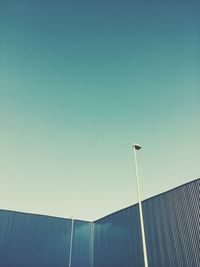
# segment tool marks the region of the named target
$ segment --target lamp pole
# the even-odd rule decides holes
[[[72,257],[72,251],[73,241],[74,227],[74,220],[72,216],[71,223],[71,231],[70,240],[70,244],[69,259],[69,267],[71,267]]]
[[[143,216],[141,200],[140,184],[139,181],[138,170],[137,163],[136,150],[140,150],[141,148],[141,146],[137,144],[134,144],[132,147],[134,152],[135,170],[136,174],[137,188],[138,201],[139,205],[140,223],[141,227],[142,241],[143,250],[144,264],[145,267],[148,267],[148,261],[147,254],[146,243],[145,236],[144,225]]]

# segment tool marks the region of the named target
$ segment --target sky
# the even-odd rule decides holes
[[[132,143],[139,143],[143,148],[137,152],[142,196],[143,200],[200,177],[200,47],[200,32],[199,1],[191,0],[170,0],[166,1],[128,0],[75,1],[65,0],[0,0],[0,209],[5,209],[64,217],[72,217],[85,220],[94,220],[120,209],[137,203],[137,194]]]

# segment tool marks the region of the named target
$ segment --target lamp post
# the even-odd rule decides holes
[[[136,154],[136,150],[140,150],[141,148],[141,146],[137,144],[134,144],[132,147],[134,152],[135,168],[136,175],[137,187],[137,191],[139,207],[140,221],[141,228],[142,240],[143,251],[144,261],[144,266],[147,267],[148,267],[148,262],[147,253],[146,244],[144,228],[143,214],[142,210],[141,197],[140,186],[138,173],[137,160]]]

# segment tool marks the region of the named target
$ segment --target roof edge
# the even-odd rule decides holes
[[[145,198],[147,199],[142,200],[142,203],[147,201],[153,198],[157,197],[161,195],[163,195],[170,192],[182,187],[195,182],[199,180],[200,180],[200,178],[197,178],[193,180],[180,185],[166,191],[160,193],[151,197]],[[94,223],[109,216],[124,210],[138,205],[138,201],[137,203],[127,206],[126,207],[113,212],[104,216],[99,218],[99,219],[92,221]]]

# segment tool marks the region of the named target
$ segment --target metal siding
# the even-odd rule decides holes
[[[147,244],[149,262],[149,266],[155,266],[172,267],[176,266],[199,267],[200,265],[200,193],[199,189],[200,185],[200,180],[197,180],[160,195],[147,200],[143,202],[144,219],[145,223],[145,229]]]
[[[45,216],[19,213],[10,211],[0,211],[0,266],[3,267],[53,267],[66,267],[69,257],[70,228],[71,226],[70,220]]]
[[[95,222],[95,230],[94,253],[94,267],[124,267],[143,266],[142,250],[142,246],[140,232],[140,228],[138,212],[138,205],[120,211],[106,217]]]
[[[200,179],[194,181],[167,192],[143,201],[143,210],[149,267],[200,267]],[[16,212],[0,210],[0,267],[69,267],[69,260],[71,229],[71,220],[47,216],[27,214]],[[105,217],[93,223],[76,220],[74,222],[74,228],[72,248],[72,267],[144,267],[143,259],[138,207],[138,205],[134,205]]]
[[[143,211],[147,249],[149,263],[149,267],[200,267],[200,179],[194,181],[167,192],[143,201]],[[141,232],[139,222],[138,204],[134,206],[124,209],[99,220],[95,222],[94,263],[94,267],[137,267],[144,266],[141,241]]]

